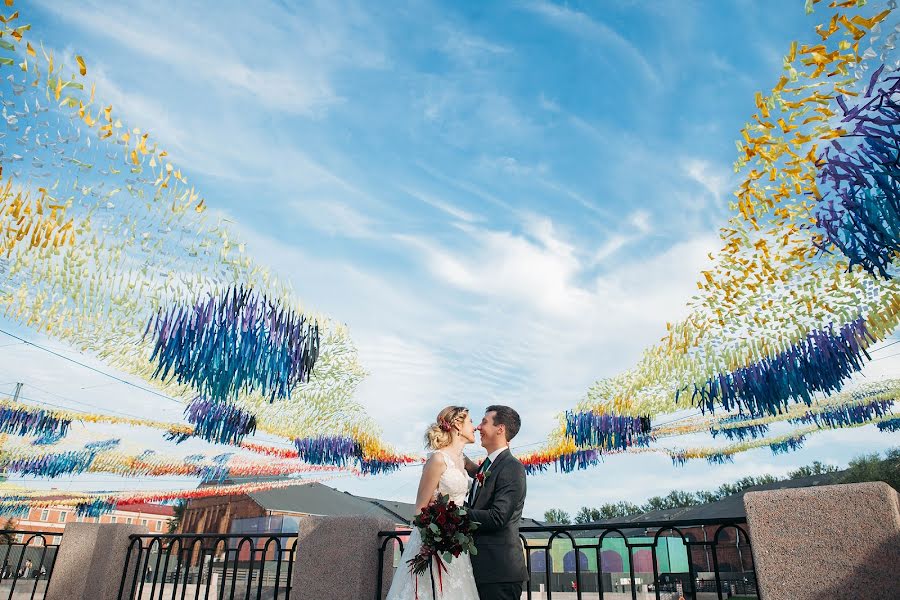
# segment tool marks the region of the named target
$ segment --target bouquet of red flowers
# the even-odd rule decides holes
[[[422,543],[419,553],[407,562],[411,573],[416,576],[425,572],[431,567],[432,559],[436,559],[439,574],[446,569],[444,562],[449,563],[466,551],[474,556],[477,552],[472,535],[479,525],[471,519],[466,508],[457,505],[445,495],[438,495],[438,497],[418,514],[413,522],[420,532]]]

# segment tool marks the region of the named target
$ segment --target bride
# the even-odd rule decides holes
[[[475,428],[466,407],[450,406],[440,412],[435,423],[430,426],[426,433],[427,446],[434,451],[425,464],[419,485],[416,503],[416,515],[440,493],[447,496],[458,505],[462,506],[466,499],[471,481],[465,470],[463,447],[475,442]],[[462,554],[447,565],[447,571],[441,575],[442,585],[437,585],[438,577],[435,571],[435,597],[432,593],[432,582],[430,574],[426,573],[416,577],[409,572],[407,562],[417,554],[421,547],[421,539],[418,529],[414,527],[405,547],[386,600],[479,600],[469,554]]]

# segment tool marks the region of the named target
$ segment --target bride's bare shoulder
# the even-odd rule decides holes
[[[443,472],[447,466],[446,456],[440,451],[433,451],[428,457],[425,463],[425,469],[438,469]]]

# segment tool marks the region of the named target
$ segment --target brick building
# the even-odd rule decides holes
[[[375,515],[389,519],[399,526],[407,526],[413,517],[414,504],[363,497],[340,491],[320,483],[305,484],[237,495],[192,499],[187,504],[179,528],[179,532],[192,533],[254,533],[258,534],[295,532],[300,519],[310,516]]]
[[[56,534],[47,543],[58,544],[66,524],[71,522],[116,523],[136,524],[146,527],[149,533],[168,533],[169,523],[174,515],[173,507],[164,505],[143,503],[119,507],[115,510],[98,518],[77,516],[71,506],[51,506],[47,508],[31,508],[27,516],[11,519],[10,528],[20,531],[30,531]],[[17,541],[22,541],[24,535],[20,534]]]

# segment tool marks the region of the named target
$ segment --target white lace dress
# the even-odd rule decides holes
[[[418,576],[418,585],[413,575],[409,572],[407,562],[417,554],[421,546],[421,539],[418,529],[413,527],[394,575],[393,582],[385,600],[454,600],[479,600],[469,554],[465,553],[451,561],[439,581],[437,565],[433,568],[435,595],[433,595],[431,576],[427,573]],[[471,479],[461,467],[457,467],[451,457],[446,452],[436,451],[445,460],[447,468],[440,478],[437,492],[449,496],[457,505],[463,505],[468,493]]]

